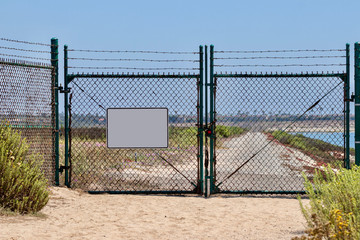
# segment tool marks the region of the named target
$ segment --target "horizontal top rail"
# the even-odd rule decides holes
[[[32,62],[20,60],[8,59],[4,59],[0,58],[0,64],[7,65],[11,65],[25,67],[41,68],[46,69],[53,69],[54,67],[49,64],[46,63]]]
[[[321,66],[346,66],[346,64],[342,64],[338,63],[340,64],[216,64],[213,66],[218,67],[292,67],[297,66],[302,67]]]
[[[172,67],[154,68],[148,67],[150,68],[126,67],[97,67],[87,66],[81,67],[83,66],[70,66],[66,68],[79,69],[116,69],[133,70],[147,70],[152,71],[165,70],[198,70],[199,68],[181,68]]]
[[[174,78],[172,79],[181,78],[199,78],[200,76],[199,74],[183,73],[111,73],[113,74],[105,73],[78,73],[76,74],[68,74],[67,77],[69,81],[76,78]]]
[[[233,77],[246,78],[267,77],[280,77],[278,78],[285,77],[294,77],[292,78],[301,77],[338,77],[342,78],[346,76],[346,72],[315,72],[295,73],[276,73],[278,72],[272,73],[264,73],[260,72],[260,73],[256,72],[234,73],[230,73],[224,72],[226,73],[219,72],[221,73],[214,73],[214,77]]]

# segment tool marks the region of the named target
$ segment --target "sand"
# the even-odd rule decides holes
[[[240,196],[232,195],[214,195],[207,199],[202,197],[190,195],[185,196],[143,195],[92,195],[79,191],[53,187],[50,202],[37,216],[0,216],[0,239],[12,240],[33,239],[179,239],[290,239],[295,236],[301,236],[305,228],[305,221],[301,213],[298,200],[293,197]],[[304,200],[307,205],[309,200]]]

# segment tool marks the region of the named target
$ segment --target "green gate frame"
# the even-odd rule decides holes
[[[353,100],[350,97],[350,45],[346,43],[346,73],[325,73],[285,74],[258,74],[248,73],[234,74],[230,73],[220,74],[214,72],[214,46],[210,45],[210,76],[209,91],[206,87],[206,96],[208,90],[210,94],[209,102],[210,106],[210,124],[205,127],[210,130],[210,134],[208,136],[210,139],[210,165],[209,174],[206,174],[206,184],[211,184],[205,190],[205,195],[208,196],[215,193],[229,193],[252,194],[304,194],[306,191],[253,191],[249,190],[229,191],[222,191],[219,187],[223,182],[216,183],[216,121],[216,98],[217,78],[222,77],[237,77],[239,78],[244,77],[248,78],[261,77],[338,77],[344,81],[344,152],[344,167],[350,170],[350,102]],[[355,142],[357,146],[356,157],[356,165],[360,165],[360,127],[356,123],[360,123],[360,47],[360,43],[355,43],[355,84],[356,92],[355,103],[357,116],[355,122],[356,127]]]
[[[197,86],[199,95],[197,108],[198,120],[197,128],[198,150],[198,175],[197,184],[193,191],[87,191],[90,193],[96,194],[100,193],[123,194],[135,193],[138,194],[167,194],[192,193],[203,194],[204,190],[204,156],[202,151],[204,143],[204,133],[205,129],[203,124],[204,108],[204,53],[203,46],[199,46],[199,74],[164,74],[98,74],[68,74],[68,46],[64,44],[64,89],[59,89],[64,95],[65,122],[64,126],[65,144],[64,156],[65,165],[58,168],[60,172],[65,171],[65,185],[70,188],[71,186],[71,173],[72,169],[71,160],[71,128],[68,124],[72,121],[69,116],[71,109],[69,102],[69,93],[71,92],[71,88],[69,88],[69,84],[76,78],[174,78],[190,78],[197,79]]]

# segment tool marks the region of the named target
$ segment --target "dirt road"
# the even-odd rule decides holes
[[[261,132],[249,132],[238,137],[223,142],[216,152],[216,162],[217,184],[224,182],[219,186],[223,190],[233,191],[248,190],[255,191],[259,190],[274,191],[298,191],[303,189],[303,179],[300,173],[305,170],[306,166],[313,166],[317,164],[308,156],[295,149],[287,147],[275,141],[271,142],[267,135]],[[227,179],[225,179],[237,170],[238,168],[250,158],[253,158],[234,174],[234,175]]]

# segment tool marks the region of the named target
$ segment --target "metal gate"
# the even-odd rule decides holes
[[[65,152],[69,152],[65,156],[65,182],[67,186],[80,188],[95,193],[103,192],[116,193],[201,193],[203,175],[201,171],[202,161],[202,112],[203,98],[202,75],[203,51],[201,46],[199,52],[165,52],[143,51],[98,51],[69,49],[65,45],[65,87],[63,91],[65,95]],[[165,149],[108,149],[106,143],[106,112],[107,108],[168,108],[169,116],[168,126],[169,132],[169,147]],[[72,68],[89,69],[125,69],[128,73],[68,73]],[[69,52],[74,55],[79,53],[108,55],[115,54],[136,54],[142,57],[120,58],[79,57],[69,56]],[[123,63],[122,67],[99,66],[99,61],[117,61]],[[189,70],[191,73],[149,73],[143,72],[157,70]],[[171,64],[170,67],[160,68],[146,65],[155,63]],[[125,65],[131,62],[141,63],[141,67]],[[68,65],[69,61],[79,65]],[[183,55],[191,56],[185,60]],[[165,59],[156,56],[169,57]]]
[[[210,193],[300,193],[304,192],[303,173],[311,179],[315,170],[320,170],[328,164],[340,164],[350,168],[349,125],[349,57],[349,45],[345,49],[319,50],[246,51],[215,51],[211,45],[210,56],[209,108],[210,120],[207,124],[209,131],[209,165],[206,178]],[[271,72],[275,68],[305,69],[314,68],[319,71]],[[226,68],[243,72],[223,73],[217,70]],[[255,68],[265,68],[267,72],[249,72]],[[274,61],[282,61],[275,65]],[[339,69],[343,71],[332,72]]]
[[[64,145],[65,151],[65,182],[67,186],[78,187],[90,192],[137,193],[216,193],[304,193],[303,174],[311,179],[315,171],[330,165],[342,164],[349,169],[354,153],[349,144],[350,117],[349,104],[352,100],[349,95],[349,45],[344,49],[320,50],[242,51],[217,51],[211,46],[208,66],[207,45],[204,54],[202,46],[199,52],[110,51],[77,50],[65,48],[65,141]],[[169,108],[169,149],[109,149],[106,145],[106,109],[111,108]],[[159,56],[170,54],[182,58],[99,58],[97,54],[111,55],[115,53]],[[67,73],[71,69],[125,69],[127,73]],[[173,70],[190,70],[190,73],[153,73],[160,69]],[[102,64],[98,61],[108,62],[113,61],[124,63],[120,68]],[[148,65],[153,63],[171,64],[170,67],[155,68]],[[126,66],[127,62],[141,62],[141,67]],[[69,51],[73,54],[90,54],[90,57],[68,56]],[[276,68],[287,68],[289,72],[270,72]],[[220,69],[242,70],[240,72],[219,72]],[[263,68],[266,72],[250,72],[256,67]],[[197,56],[196,59],[183,59],[185,54],[189,56]],[[241,63],[227,63],[237,60]],[[69,66],[68,61],[75,63]],[[195,63],[196,67],[188,67]]]

